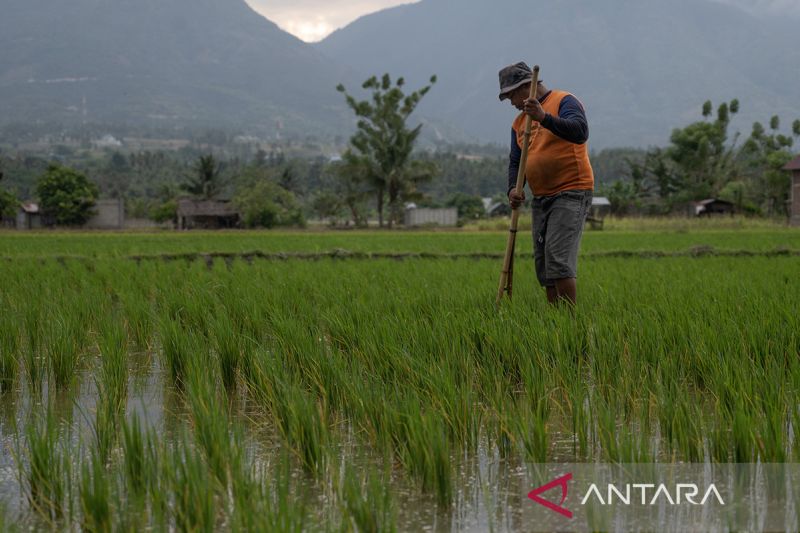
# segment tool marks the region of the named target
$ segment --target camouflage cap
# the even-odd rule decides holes
[[[500,92],[499,97],[501,101],[507,98],[512,91],[532,81],[532,70],[525,62],[519,62],[505,67],[499,71]]]

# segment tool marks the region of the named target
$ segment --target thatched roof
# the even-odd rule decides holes
[[[221,217],[236,216],[239,212],[231,202],[226,200],[197,200],[189,198],[178,198],[177,213],[179,217],[208,216],[217,216]]]

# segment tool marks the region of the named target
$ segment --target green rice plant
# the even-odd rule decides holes
[[[270,353],[263,350],[255,350],[246,364],[250,369],[245,373],[250,377],[246,383],[250,394],[269,412],[278,430],[290,448],[297,456],[304,468],[313,475],[318,476],[325,470],[326,448],[330,438],[329,433],[328,415],[320,404],[308,393],[294,382],[283,366]]]
[[[20,340],[19,329],[12,321],[15,316],[13,312],[0,314],[0,395],[13,390],[19,370],[19,358]]]
[[[112,530],[111,485],[105,468],[103,459],[96,453],[92,453],[90,457],[84,460],[81,467],[80,490],[81,530],[91,532],[104,532]]]
[[[98,347],[100,362],[99,372],[95,376],[98,397],[96,407],[94,430],[96,449],[101,458],[106,458],[117,441],[121,421],[124,417],[128,393],[127,338],[122,324],[113,317],[107,317],[104,321],[98,342]]]
[[[128,387],[127,346],[127,339],[123,326],[112,317],[104,323],[98,343],[98,348],[100,360],[100,367],[98,389],[102,401],[109,403],[112,410],[116,412],[124,411],[127,400]]]
[[[514,431],[524,451],[526,459],[531,462],[542,463],[547,462],[549,437],[547,423],[549,415],[548,410],[548,403],[546,399],[538,399],[538,401],[526,402],[513,409],[512,421],[516,422]]]
[[[255,466],[234,481],[234,511],[231,518],[232,530],[239,531],[276,531],[290,533],[299,533],[311,529],[308,518],[309,512],[307,508],[308,497],[305,490],[295,484],[295,477],[291,469],[292,457],[282,451],[276,459],[274,466],[267,469],[263,466]]]
[[[69,484],[71,476],[71,458],[62,447],[60,440],[61,436],[54,416],[49,409],[43,414],[35,415],[27,424],[25,429],[26,443],[24,455],[25,461],[20,461],[21,475],[27,486],[27,498],[32,509],[39,515],[52,523],[59,521],[64,518],[69,498]]]
[[[420,480],[423,491],[434,493],[439,504],[443,506],[450,504],[453,492],[453,476],[449,444],[445,427],[439,418],[433,413],[423,413],[420,405],[414,399],[404,399],[400,405],[400,427],[394,428],[399,457],[411,474]]]
[[[231,391],[235,388],[237,373],[242,355],[242,337],[237,324],[235,324],[224,307],[218,307],[214,316],[210,322],[210,326],[214,341],[214,347],[218,362],[223,383],[227,391]]]
[[[47,358],[51,382],[57,389],[65,389],[72,384],[78,371],[85,338],[84,326],[80,321],[79,316],[65,312],[49,317],[46,335],[47,349]]]
[[[343,520],[342,530],[368,533],[393,532],[397,530],[396,519],[396,514],[389,489],[386,482],[372,472],[367,476],[357,476],[351,467],[347,467],[340,488],[340,494]]]
[[[180,440],[172,445],[170,449],[170,455],[162,465],[167,469],[170,483],[169,489],[173,499],[172,511],[176,530],[183,531],[213,532],[216,527],[216,504],[213,490],[209,490],[211,480],[202,456],[191,444],[185,434]]]
[[[133,413],[129,418],[122,420],[121,428],[122,460],[123,472],[129,500],[136,502],[143,502],[148,490],[157,484],[158,474],[158,454],[154,444],[155,436],[144,430],[138,414]]]
[[[221,488],[225,493],[242,466],[241,449],[237,442],[236,433],[231,427],[226,409],[203,365],[193,362],[186,389],[186,394],[192,415],[195,439],[205,456],[209,469]]]
[[[12,529],[11,524],[7,518],[8,514],[6,503],[4,501],[0,501],[0,531],[13,531],[17,528]]]
[[[25,308],[24,315],[24,320],[27,343],[26,349],[24,353],[24,359],[27,377],[28,377],[28,385],[33,393],[37,393],[41,391],[46,373],[46,358],[42,348],[47,345],[43,343],[43,332],[42,317],[37,302]]]
[[[185,384],[189,365],[193,359],[200,356],[207,351],[202,340],[193,331],[184,329],[180,322],[162,314],[159,319],[159,335],[162,349],[163,365],[168,371],[171,379],[179,388]]]

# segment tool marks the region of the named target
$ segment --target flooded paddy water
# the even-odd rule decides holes
[[[541,472],[541,465],[568,465],[578,475],[582,464],[690,464],[711,466],[739,463],[792,464],[800,455],[793,430],[799,419],[800,319],[796,311],[800,268],[795,254],[759,252],[754,254],[592,255],[583,258],[578,311],[549,308],[520,265],[514,301],[493,309],[498,261],[480,256],[371,255],[180,257],[166,261],[124,257],[70,258],[20,257],[2,262],[0,334],[0,522],[5,527],[70,529],[286,530],[523,531],[552,529],[528,494],[557,472]]]

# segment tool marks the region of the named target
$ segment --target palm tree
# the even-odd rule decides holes
[[[181,189],[196,197],[208,200],[212,199],[221,192],[223,185],[221,178],[222,170],[222,165],[216,161],[212,154],[205,156],[201,156],[193,168],[194,174],[188,177],[186,182],[181,185]]]

